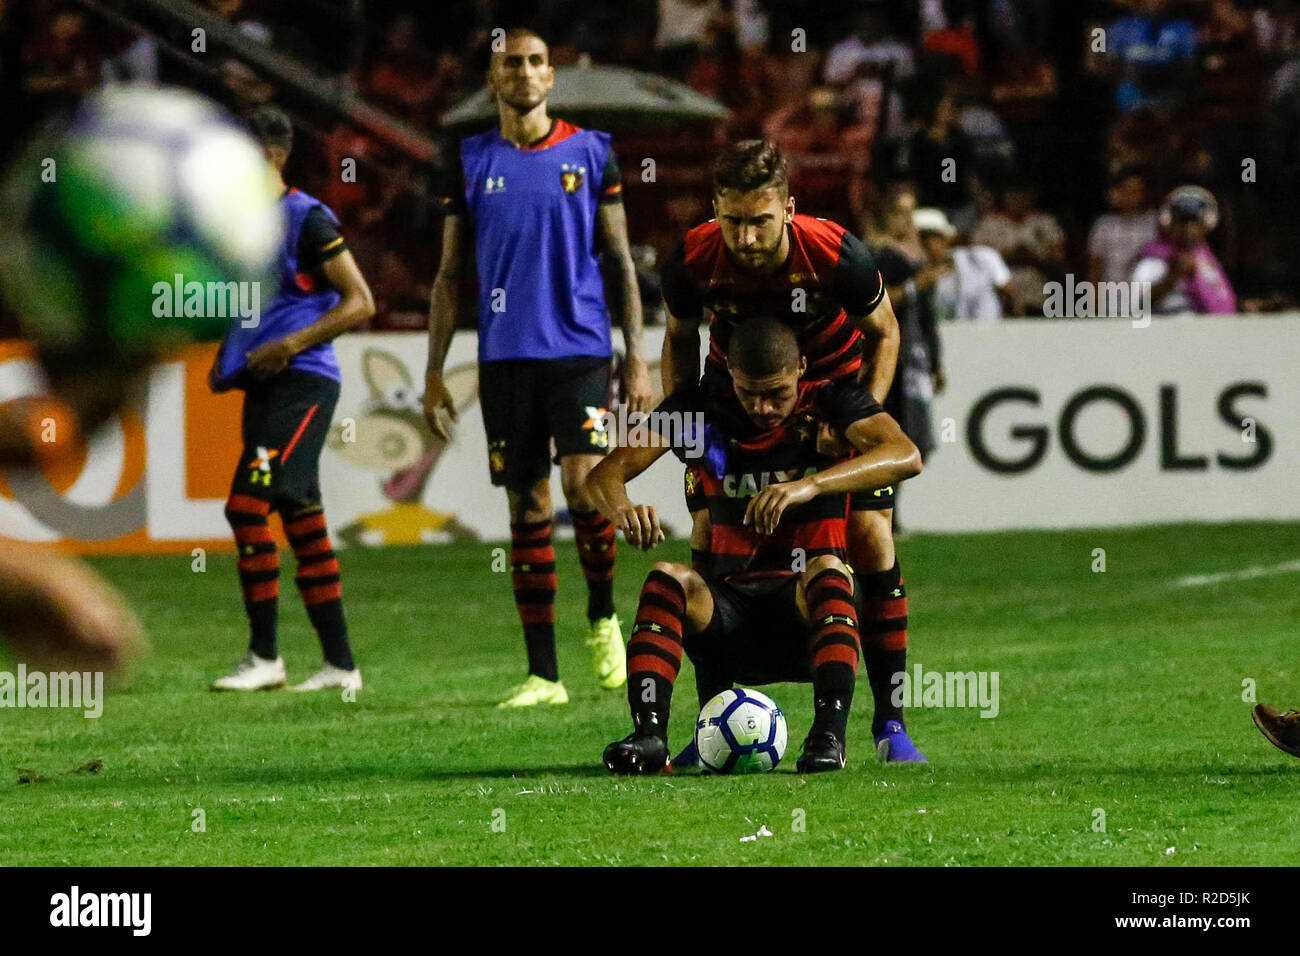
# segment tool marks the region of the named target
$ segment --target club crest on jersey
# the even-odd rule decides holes
[[[581,427],[590,433],[589,440],[592,447],[608,448],[609,438],[609,433],[606,428],[606,421],[607,409],[592,406],[585,406],[585,411],[588,417]]]
[[[485,188],[485,194],[492,194],[504,192],[506,188],[504,176],[493,177],[489,175],[486,179]]]
[[[269,486],[271,482],[271,461],[280,454],[277,449],[268,449],[263,446],[257,446],[257,457],[247,465],[251,469],[250,478],[250,483],[255,484],[259,483],[265,486]]]
[[[583,183],[585,179],[586,167],[564,163],[561,167],[561,186],[567,194],[575,194]]]
[[[700,484],[700,477],[696,469],[688,468],[685,473],[685,494],[689,496],[696,494]]]
[[[506,465],[506,444],[504,440],[491,442],[489,449],[489,465],[490,471],[494,474],[499,474],[504,472]]]

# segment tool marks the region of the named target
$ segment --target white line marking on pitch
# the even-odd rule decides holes
[[[1243,570],[1202,575],[1194,575],[1181,578],[1174,582],[1175,587],[1194,587],[1279,574],[1300,572],[1300,560],[1281,563],[1273,566],[1248,568]]]

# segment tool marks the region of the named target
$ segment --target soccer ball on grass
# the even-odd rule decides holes
[[[706,769],[718,773],[747,773],[766,772],[775,768],[784,754],[787,743],[787,729],[785,717],[776,703],[764,694],[745,688],[724,690],[705,704],[696,723],[695,744],[701,763]]]

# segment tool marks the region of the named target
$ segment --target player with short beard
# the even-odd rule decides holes
[[[658,410],[694,421],[702,414],[704,429],[721,427],[730,438],[725,464],[687,458],[685,441],[674,450],[686,461],[685,493],[692,520],[693,567],[659,561],[646,579],[628,647],[628,698],[634,722],[633,734],[606,747],[603,760],[616,773],[656,772],[670,768],[667,729],[673,687],[684,652],[694,661],[700,705],[734,684],[812,681],[815,717],[797,764],[802,774],[843,768],[847,726],[858,664],[860,595],[846,560],[848,495],[895,484],[920,472],[920,452],[863,386],[851,378],[810,383],[794,332],[780,321],[755,317],[736,328],[728,361],[733,390],[727,395],[707,395],[700,385],[686,385],[663,401]],[[664,538],[653,506],[632,504],[625,487],[669,449],[666,439],[641,447],[621,447],[594,469],[587,483],[593,498],[635,548],[650,549]],[[847,459],[825,442],[831,428],[843,433],[855,456]],[[790,554],[804,553],[807,566],[794,571]]]
[[[424,412],[435,434],[447,441],[456,415],[442,372],[460,304],[462,275],[473,260],[478,280],[479,380],[491,483],[506,488],[510,518],[512,586],[527,650],[528,676],[499,706],[514,707],[568,703],[556,662],[554,604],[557,589],[550,489],[552,440],[588,591],[588,640],[600,686],[613,690],[625,682],[623,638],[613,602],[615,531],[582,490],[585,477],[607,451],[608,435],[603,426],[609,400],[611,341],[605,286],[622,325],[627,356],[625,385],[630,411],[646,412],[651,400],[649,370],[641,351],[642,307],[628,241],[618,165],[607,133],[582,129],[548,115],[547,96],[555,81],[547,46],[537,34],[523,29],[506,32],[502,49],[493,53],[488,78],[498,106],[499,128],[461,141],[446,205],[442,258],[432,292]]]
[[[797,333],[800,349],[808,361],[807,381],[861,380],[878,399],[888,395],[898,359],[899,327],[875,261],[863,243],[832,221],[796,214],[785,158],[773,143],[755,140],[738,143],[716,161],[713,173],[714,219],[694,228],[666,262],[661,275],[668,320],[663,357],[664,393],[700,380],[698,330],[704,315],[710,316],[710,346],[702,383],[710,394],[725,394],[730,387],[726,361],[729,342],[737,327],[756,316],[778,316]],[[925,761],[904,728],[902,709],[892,701],[893,675],[906,672],[907,598],[892,535],[893,488],[853,496],[848,525],[848,560],[862,581],[864,592],[862,635],[864,659],[875,705],[873,732],[880,760],[899,762]],[[676,761],[689,764],[695,757],[689,748]]]

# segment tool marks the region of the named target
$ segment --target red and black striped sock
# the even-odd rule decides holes
[[[554,603],[558,584],[556,575],[551,520],[511,525],[512,545],[511,552],[512,584],[516,606],[524,631],[530,673],[551,681],[559,680],[555,646],[554,621]]]
[[[611,522],[601,513],[594,511],[571,511],[579,559],[588,587],[587,617],[590,622],[611,616],[615,613],[613,593],[614,565],[617,551],[615,530]]]
[[[906,591],[898,561],[887,571],[859,574],[863,590],[861,633],[866,671],[872,690],[874,704],[873,733],[879,732],[887,720],[903,721],[902,708],[893,702],[894,676],[906,672],[908,605]]]
[[[686,596],[681,584],[673,576],[653,569],[647,576],[641,592],[635,620],[627,648],[628,698],[635,725],[639,728],[666,737],[669,712],[674,684],[680,669],[683,651],[683,633],[686,611]]]
[[[275,659],[277,655],[277,627],[279,568],[278,550],[268,522],[270,502],[242,494],[232,494],[225,505],[225,514],[234,534],[238,555],[238,571],[246,610],[250,624],[250,651],[265,659]]]
[[[859,635],[856,609],[853,602],[852,581],[842,570],[828,568],[817,573],[805,587],[805,597],[813,629],[812,648],[812,662],[815,711],[814,730],[830,730],[844,741],[854,691],[859,657]]]
[[[317,504],[296,512],[285,521],[285,530],[297,560],[296,582],[309,617],[321,643],[326,661],[336,667],[351,671],[355,666],[350,647],[342,603],[340,570],[328,533],[323,509]]]

